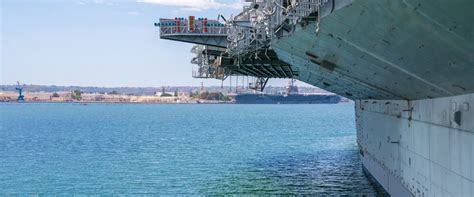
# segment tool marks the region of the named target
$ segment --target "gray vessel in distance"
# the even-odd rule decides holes
[[[290,80],[288,85],[285,88],[285,92],[282,94],[270,94],[256,93],[252,94],[248,93],[235,96],[235,103],[238,104],[335,104],[341,102],[341,97],[338,95],[330,93],[305,94],[300,94],[298,91],[298,87],[295,85],[294,80]]]

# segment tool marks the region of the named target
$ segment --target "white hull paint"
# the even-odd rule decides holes
[[[361,153],[360,157],[364,166],[383,188],[392,196],[474,196],[474,137],[474,94],[467,95],[410,101],[396,100],[356,100],[357,139]],[[455,114],[458,110],[461,115],[459,126],[455,120]]]

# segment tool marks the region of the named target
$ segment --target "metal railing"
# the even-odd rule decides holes
[[[230,56],[237,56],[248,53],[256,52],[262,49],[270,47],[273,38],[276,37],[276,33],[280,30],[283,24],[293,26],[300,22],[304,17],[308,17],[313,13],[319,13],[320,7],[328,2],[328,0],[261,0],[253,3],[249,6],[245,7],[243,11],[235,17],[224,24],[216,20],[209,20],[206,18],[199,18],[195,20],[191,18],[160,19],[160,22],[154,25],[160,27],[160,36],[184,35],[223,36],[227,36],[227,51]],[[317,32],[319,29],[319,17],[318,17],[317,28]],[[238,25],[245,21],[246,26]],[[287,32],[286,35],[289,35],[293,32]]]
[[[192,23],[192,25],[189,25],[189,21],[186,19],[160,19],[160,23],[155,23],[155,26],[158,26],[160,29],[160,36],[184,34],[189,35],[227,35],[228,31],[228,27],[225,26],[219,22],[215,20],[197,20]]]
[[[194,78],[208,78],[221,79],[225,79],[227,73],[226,72],[226,68],[220,66],[220,57],[213,56],[206,53],[207,47],[208,46],[199,45],[195,45],[191,50],[191,52],[196,54],[196,55],[193,59],[192,57],[191,63],[197,66],[196,70],[193,67],[192,76]]]
[[[258,3],[251,4],[254,6],[247,7],[241,14],[234,18],[235,21],[229,22],[228,38],[228,53],[232,56],[236,56],[252,52],[257,53],[258,50],[266,48],[270,46],[273,38],[276,37],[276,33],[287,20],[289,25],[295,25],[300,22],[303,18],[311,15],[312,13],[319,12],[320,7],[328,2],[328,0],[298,0],[294,1],[282,0],[265,0]],[[240,20],[250,20],[251,27],[233,26],[231,25]],[[318,17],[317,27],[319,27],[319,17]]]
[[[186,18],[162,19],[154,25],[160,28],[160,36],[178,36],[182,35],[194,37],[195,36],[223,36],[227,37],[226,60],[233,57],[238,67],[241,57],[251,54],[254,55],[255,59],[262,57],[259,53],[265,53],[265,57],[269,58],[266,52],[271,46],[273,39],[278,36],[288,36],[292,34],[297,24],[307,16],[316,17],[316,33],[319,30],[320,8],[328,2],[328,0],[260,0],[254,2],[249,6],[244,7],[243,11],[235,17],[222,23],[216,20],[209,20],[206,18],[199,18],[195,21],[193,16]],[[236,69],[221,65],[223,50],[221,55],[207,55],[207,46],[194,46],[192,52],[196,54],[190,63],[197,65],[197,69],[193,71],[193,77],[202,78],[213,78],[224,79],[228,76],[234,74],[231,69]],[[225,47],[225,40],[221,39],[223,43],[216,46],[223,48]],[[284,25],[287,30],[279,32]],[[230,64],[226,62],[225,65]]]

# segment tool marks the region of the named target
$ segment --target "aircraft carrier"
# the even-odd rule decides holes
[[[234,76],[249,76],[253,78],[252,88],[262,90],[270,78],[288,78],[297,79],[351,99],[355,101],[357,140],[364,169],[392,196],[474,196],[474,22],[474,1],[470,0],[254,0],[247,3],[242,12],[230,18],[219,16],[218,20],[194,17],[162,19],[154,25],[160,27],[160,38],[198,44],[190,50],[197,55],[191,62],[197,65],[192,77],[224,79]]]
[[[298,86],[295,85],[295,79],[291,79],[288,84],[285,88],[285,91],[281,94],[266,94],[262,93],[258,94],[252,93],[239,94],[234,97],[236,104],[338,104],[341,100],[341,96],[331,93],[304,94],[300,94],[299,91]]]

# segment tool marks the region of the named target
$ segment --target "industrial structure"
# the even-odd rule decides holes
[[[17,80],[17,87],[15,87],[15,89],[18,93],[17,101],[19,102],[23,102],[24,101],[23,88],[20,84],[19,80],[18,82]]]
[[[217,20],[190,17],[186,18],[162,19],[154,25],[159,27],[161,38],[197,44],[191,51],[197,55],[191,62],[198,66],[192,77],[224,79],[229,76],[250,76],[256,78],[252,88],[262,90],[269,78],[294,78],[349,98],[355,101],[357,140],[364,169],[392,196],[474,196],[474,22],[474,1],[468,0],[396,0],[253,0],[237,15],[227,20],[222,16]]]

